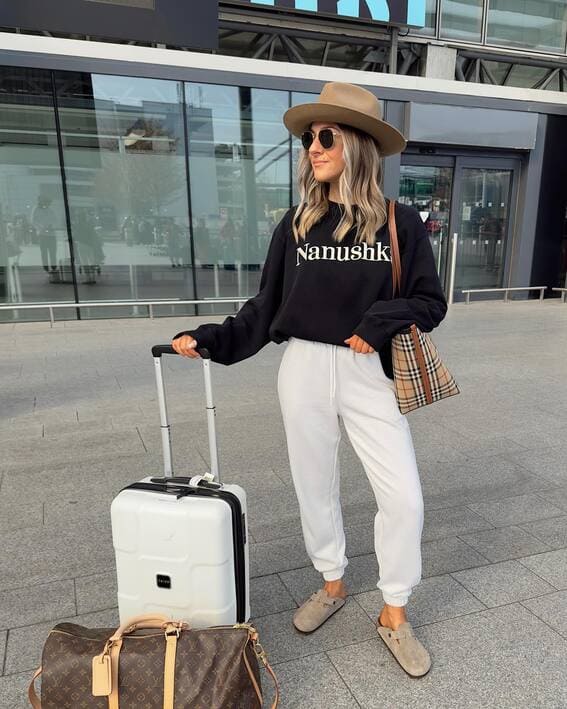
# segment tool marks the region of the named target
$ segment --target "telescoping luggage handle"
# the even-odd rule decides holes
[[[154,359],[160,416],[164,466],[164,476],[169,477],[173,476],[171,437],[171,428],[168,418],[164,384],[161,363],[161,356],[165,354],[172,355],[178,355],[171,345],[156,345],[151,348]],[[215,481],[220,482],[220,477],[218,459],[218,452],[215,422],[215,407],[213,402],[210,367],[210,352],[204,348],[197,348],[197,352],[202,358],[204,371],[209,444],[211,471]]]

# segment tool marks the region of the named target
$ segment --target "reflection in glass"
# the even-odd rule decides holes
[[[273,229],[281,216],[289,207],[289,136],[281,118],[288,105],[288,92],[203,84],[186,84],[191,197],[197,285],[200,298],[250,297],[258,291],[261,270]],[[227,311],[225,304],[218,306],[220,312]],[[200,305],[200,313],[208,311]]]
[[[441,36],[445,38],[460,39],[475,42],[479,42],[481,38],[482,10],[482,0],[442,0],[441,7]]]
[[[299,138],[292,136],[292,154],[291,158],[292,162],[292,200],[293,204],[297,204],[299,201],[299,193],[297,183],[297,172],[299,157],[301,153],[304,149]],[[305,103],[312,103],[317,101],[319,95],[306,92],[291,92],[291,106],[294,106]]]
[[[411,28],[410,31],[413,34],[417,34],[430,36],[435,34],[436,28],[437,0],[426,0],[426,11],[425,24],[423,28]]]
[[[451,167],[401,165],[399,202],[412,206],[419,211],[428,233],[440,276],[443,281],[447,263],[449,222],[453,172]]]
[[[506,235],[508,231],[509,207],[512,174],[510,170],[471,168],[464,168],[462,177],[461,200],[457,229],[459,236],[458,241],[455,283],[455,289],[502,287]]]
[[[73,241],[75,245],[80,300],[100,300],[193,298],[192,266],[189,233],[181,83],[150,79],[55,72],[60,115]],[[107,317],[105,310],[94,308],[92,312],[82,309],[84,316]]]
[[[0,303],[69,301],[74,299],[58,152],[50,72],[37,70],[3,67],[1,71],[0,95]],[[0,320],[24,319],[37,320],[47,318],[47,313],[41,310],[0,311]]]
[[[567,27],[567,5],[564,1],[550,0],[536,0],[520,3],[516,0],[490,0],[488,12],[487,39],[488,43],[537,49],[564,52]]]

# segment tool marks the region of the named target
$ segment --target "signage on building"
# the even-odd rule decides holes
[[[332,15],[347,18],[352,18],[390,24],[423,27],[425,23],[426,0],[240,0],[249,5],[262,5],[290,11],[307,11],[325,15]]]
[[[89,35],[95,37],[131,40],[207,49],[218,48],[218,0],[5,0],[0,3],[0,27],[20,28],[27,30],[59,32],[69,34]]]

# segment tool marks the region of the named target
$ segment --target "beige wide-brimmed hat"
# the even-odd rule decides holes
[[[404,150],[407,142],[403,135],[394,127],[382,119],[382,111],[379,101],[375,95],[366,89],[349,83],[337,82],[327,82],[322,89],[317,102],[298,105],[287,110],[283,116],[283,121],[287,129],[298,138],[315,121],[325,121],[345,124],[361,130],[369,134],[377,141],[384,156],[395,154]]]

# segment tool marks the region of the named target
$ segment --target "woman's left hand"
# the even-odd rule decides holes
[[[354,335],[344,341],[350,348],[354,350],[358,353],[366,354],[375,352],[374,348],[361,338],[357,335]]]

